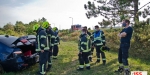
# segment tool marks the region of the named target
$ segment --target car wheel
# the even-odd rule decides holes
[[[0,63],[0,73],[3,73],[4,71],[2,65]]]

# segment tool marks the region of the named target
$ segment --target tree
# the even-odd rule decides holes
[[[16,25],[15,23],[16,27],[18,25],[23,25],[25,24],[21,21],[16,21]]]
[[[4,25],[3,29],[6,30],[10,30],[14,31],[14,25],[10,23],[6,23],[8,24]]]
[[[43,22],[47,21],[47,19],[43,17],[42,17],[41,21]]]
[[[105,20],[104,18],[102,22],[98,22],[98,23],[101,27],[105,28],[112,23],[111,22],[110,20]]]
[[[39,22],[36,20],[30,22],[28,22],[30,23],[25,25],[26,27],[26,33],[29,34],[36,34],[34,33],[32,27],[33,29],[33,25],[37,24]]]
[[[24,23],[20,21],[16,21],[15,27],[15,31],[20,33],[21,32],[25,32],[26,28],[24,25]]]
[[[4,31],[0,30],[0,35],[4,35]]]
[[[0,27],[0,30],[2,30],[4,29]]]
[[[86,15],[89,20],[92,17],[98,17],[100,15],[104,17],[113,23],[111,24],[115,26],[118,22],[119,23],[124,19],[134,18],[135,23],[138,23],[139,21],[139,15],[143,15],[143,18],[146,18],[148,14],[149,16],[150,14],[150,7],[145,8],[143,12],[139,11],[139,10],[145,6],[150,3],[150,2],[149,2],[140,8],[139,7],[139,0],[108,0],[110,1],[104,0],[94,0],[94,2],[88,1],[88,3],[84,5],[85,10],[87,10],[87,11]],[[129,8],[133,8],[135,10],[133,10]],[[98,6],[95,5],[97,4]]]
[[[91,30],[91,28],[88,28],[88,30]]]
[[[40,26],[43,22],[47,21],[47,19],[43,17],[41,17],[43,18],[38,20],[38,24],[40,24]]]

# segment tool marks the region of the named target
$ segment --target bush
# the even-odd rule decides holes
[[[72,38],[76,37],[80,35],[80,32],[76,31],[77,32],[74,32],[70,34],[72,36],[70,37],[74,37]]]
[[[5,34],[1,29],[0,31],[0,35]]]
[[[144,60],[150,59],[150,54],[149,56],[150,50],[149,51],[150,47],[150,40],[148,43],[148,41],[150,38],[150,33],[149,35],[150,29],[149,31],[150,26],[149,26],[145,27],[146,28],[140,30],[139,32],[135,32],[133,33],[131,41],[130,54],[131,57],[136,57],[142,59],[146,59]],[[121,27],[120,29],[118,28],[116,29],[101,29],[104,31],[106,40],[106,44],[109,48],[110,46],[111,51],[118,52],[119,47],[120,43],[120,39],[117,35],[122,29]],[[80,34],[80,32],[66,33],[68,32],[61,32],[63,33],[59,33],[61,34],[61,38],[63,38],[63,40],[68,41],[78,41],[78,38]],[[137,36],[139,39],[137,42],[135,39]],[[94,31],[90,30],[91,33]]]

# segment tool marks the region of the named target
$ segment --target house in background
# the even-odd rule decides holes
[[[79,24],[74,24],[76,25],[72,25],[71,28],[72,31],[81,30],[82,28],[83,27]]]

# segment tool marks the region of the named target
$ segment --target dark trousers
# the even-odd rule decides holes
[[[96,46],[96,49],[97,61],[100,61],[100,54],[101,54],[103,62],[104,64],[106,61],[106,57],[104,52],[99,49],[103,46],[101,44],[100,46]]]
[[[59,51],[58,45],[54,45],[53,50],[53,56],[57,56]]]
[[[78,55],[79,57],[79,61],[80,65],[82,65],[86,64],[87,67],[89,67],[89,62],[88,55],[89,57],[89,52],[81,52],[83,53]]]
[[[41,74],[45,74],[46,68],[46,64],[48,59],[48,55],[49,51],[44,51],[42,54],[40,51],[39,55],[39,59],[40,71]]]
[[[120,46],[118,54],[118,59],[119,63],[123,63],[123,65],[128,66],[128,52],[130,47],[130,43],[121,43]]]
[[[51,59],[52,53],[52,48],[54,47],[50,47],[50,49],[48,55],[48,65],[51,65],[52,63]]]
[[[92,47],[91,50],[91,55],[93,55],[94,47]]]

